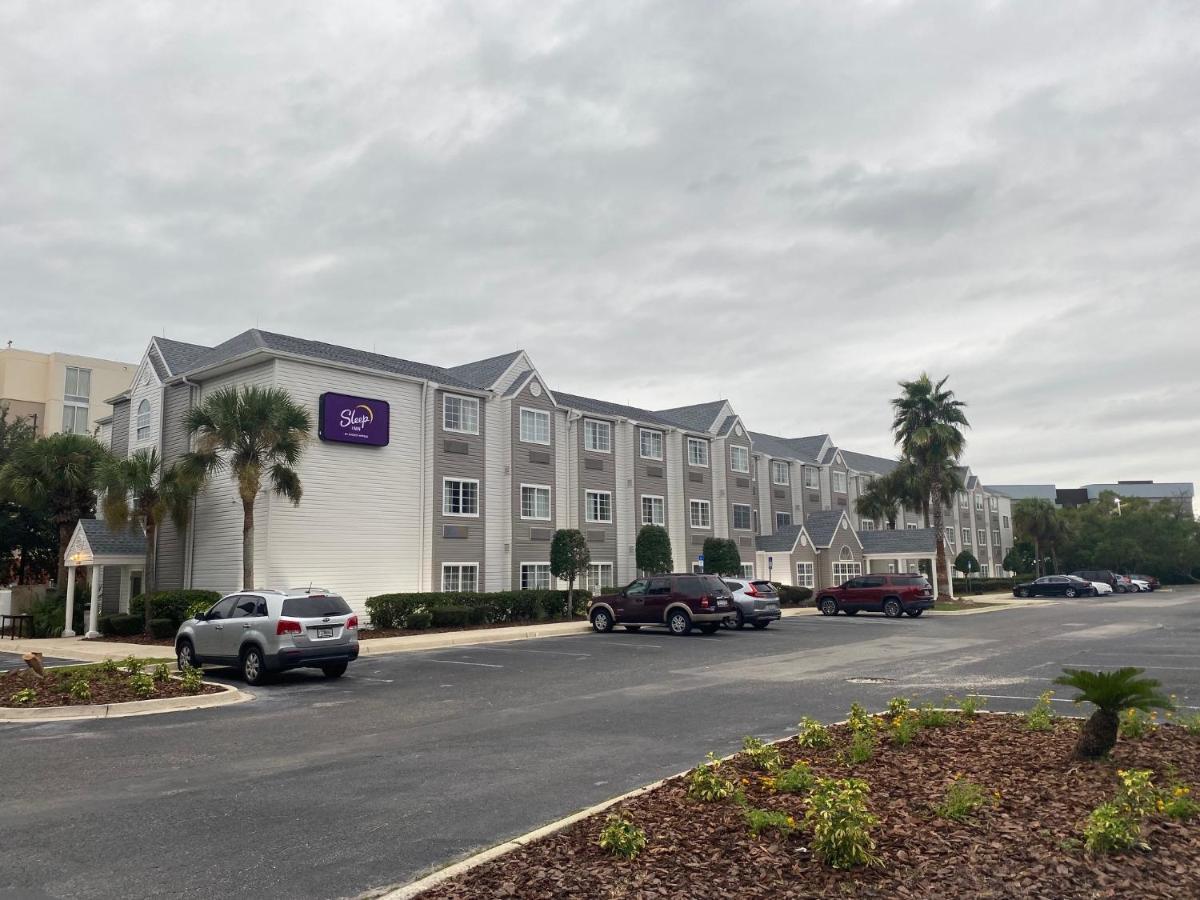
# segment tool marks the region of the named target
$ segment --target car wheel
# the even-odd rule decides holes
[[[732,627],[739,629],[743,629],[745,626],[745,620],[743,612],[739,609],[735,611],[735,614],[732,621]]]
[[[339,663],[322,666],[321,669],[325,677],[329,679],[334,679],[339,678],[347,671],[348,663],[342,662]]]
[[[688,634],[692,629],[692,623],[690,615],[686,612],[680,609],[676,609],[671,612],[668,617],[667,624],[671,633],[678,636],[683,636]]]
[[[883,610],[886,617],[893,618],[898,618],[902,616],[903,612],[903,608],[899,600],[894,598],[890,598],[883,603]]]
[[[908,616],[915,618],[919,617],[923,614],[924,610],[919,608],[917,609],[911,609],[906,611]]]
[[[830,597],[826,597],[821,600],[819,605],[822,616],[835,616],[838,611],[838,606],[837,601]]]
[[[703,623],[698,626],[702,634],[709,635],[715,634],[721,623]]]
[[[264,660],[261,650],[251,645],[243,651],[241,657],[241,672],[243,680],[251,686],[260,685],[266,678],[267,674]]]
[[[605,609],[601,608],[596,610],[592,613],[591,622],[594,631],[598,633],[608,633],[613,630],[614,624],[612,615]]]
[[[1119,585],[1115,588],[1116,593],[1125,593],[1128,591],[1124,585]]]
[[[1029,598],[1029,591],[1026,589],[1018,589],[1014,594],[1019,598]]]
[[[640,625],[625,625],[624,628],[627,632],[636,632],[640,631],[641,627]]]
[[[1065,596],[1068,598],[1074,598],[1077,594],[1076,590],[1072,588],[1068,588],[1065,592]]]
[[[190,640],[185,639],[179,642],[177,649],[177,667],[181,672],[188,668],[198,668],[197,658],[195,654],[194,648]]]
[[[762,630],[768,627],[771,621],[767,620],[765,621],[756,621],[752,623],[753,627],[758,630]]]

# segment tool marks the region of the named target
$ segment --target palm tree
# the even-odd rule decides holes
[[[965,403],[954,398],[954,392],[944,388],[948,376],[933,384],[927,373],[923,373],[916,381],[900,382],[902,395],[892,400],[894,415],[892,428],[895,439],[906,459],[911,460],[920,474],[925,501],[932,510],[938,572],[946,572],[946,559],[944,525],[944,508],[946,504],[946,471],[949,465],[955,464],[965,446],[965,438],[959,426],[970,427],[963,410]]]
[[[35,440],[17,448],[0,471],[0,494],[16,503],[44,514],[54,525],[58,538],[57,561],[57,584],[62,588],[66,583],[65,551],[78,521],[94,513],[96,498],[94,488],[98,467],[107,454],[102,445],[90,436],[61,433]]]
[[[889,528],[895,527],[902,501],[897,489],[896,480],[888,476],[883,476],[872,480],[865,490],[856,498],[855,509],[859,516],[879,522],[886,522]]]
[[[227,467],[243,506],[243,589],[254,589],[254,505],[265,475],[275,493],[298,505],[304,492],[295,468],[311,431],[311,420],[307,411],[293,401],[285,389],[251,386],[233,387],[216,390],[189,411],[185,421],[190,434],[195,436],[195,449],[184,458],[185,469],[200,486],[213,473]]]
[[[1135,667],[1126,667],[1113,671],[1095,672],[1065,668],[1054,683],[1076,688],[1080,693],[1072,699],[1074,703],[1088,702],[1096,706],[1096,710],[1081,729],[1075,752],[1079,758],[1096,759],[1106,756],[1114,747],[1118,736],[1119,714],[1122,710],[1139,710],[1146,712],[1153,708],[1170,709],[1173,705],[1170,699],[1159,692],[1160,684],[1157,680],[1139,677],[1145,670]]]
[[[101,506],[105,519],[114,530],[124,527],[141,531],[145,534],[144,592],[144,629],[148,635],[152,613],[150,599],[156,588],[156,557],[158,526],[169,516],[179,531],[185,528],[192,501],[198,489],[198,481],[189,477],[181,465],[163,466],[156,450],[138,450],[129,458],[119,459],[110,457],[100,466]]]
[[[1043,545],[1050,549],[1059,539],[1063,531],[1057,511],[1052,503],[1047,500],[1039,498],[1027,498],[1018,501],[1013,508],[1013,525],[1017,539],[1025,539],[1033,544],[1036,570],[1036,574],[1040,575],[1044,574],[1043,560],[1041,552]]]

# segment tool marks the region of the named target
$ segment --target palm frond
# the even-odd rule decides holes
[[[1140,677],[1145,669],[1130,666],[1111,671],[1093,671],[1065,668],[1062,673],[1053,683],[1074,688],[1080,692],[1072,699],[1074,703],[1090,702],[1099,709],[1114,713],[1125,709],[1134,708],[1145,711],[1155,708],[1170,709],[1173,705],[1171,699],[1160,691],[1161,683],[1156,679]]]

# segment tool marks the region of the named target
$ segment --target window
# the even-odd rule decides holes
[[[453,516],[479,516],[479,481],[472,479],[458,479],[444,478],[443,483],[443,514]]]
[[[690,523],[692,528],[702,528],[706,529],[711,527],[711,505],[709,500],[693,500],[689,503],[690,511]]]
[[[448,431],[471,434],[479,434],[479,399],[447,394],[443,398],[443,430]]]
[[[980,577],[985,578],[989,577],[989,565],[986,563],[980,563]]]
[[[267,616],[265,599],[251,595],[239,595],[236,600],[235,606],[229,618],[252,618],[263,617]]]
[[[986,529],[977,529],[978,544],[981,548],[987,544],[987,533]]]
[[[772,483],[779,485],[788,485],[790,482],[790,467],[788,462],[772,460],[771,467]]]
[[[875,522],[871,519],[860,519],[859,531],[875,531]]]
[[[989,503],[991,511],[998,511],[999,506],[999,502],[997,497],[993,496],[989,498]]]
[[[730,466],[732,471],[742,473],[749,473],[750,469],[749,456],[749,451],[747,447],[736,445],[730,445]]]
[[[65,372],[64,400],[87,404],[90,400],[90,383],[91,369],[67,366]]]
[[[1002,516],[1002,525],[1005,530],[1010,528],[1009,516]]]
[[[945,541],[952,545],[955,543],[954,531],[952,527],[945,527]]]
[[[708,442],[702,439],[689,437],[687,440],[688,450],[688,461],[690,465],[706,467],[709,465],[709,453]]]
[[[611,426],[609,422],[585,419],[583,425],[584,449],[595,452],[610,453],[612,447]]]
[[[861,574],[861,563],[854,561],[849,562],[833,562],[833,577],[835,582],[839,583],[842,581],[857,577]]]
[[[520,563],[520,590],[549,590],[551,586],[551,575],[549,563]]]
[[[522,484],[520,488],[521,508],[521,518],[526,519],[544,520],[548,521],[551,517],[550,512],[551,488],[547,486]]]
[[[442,563],[442,578],[441,591],[474,592],[478,590],[478,563]]]
[[[740,567],[740,573],[742,578],[747,579],[753,579],[755,574],[754,569],[754,564],[750,563],[742,563]]]
[[[960,507],[965,508],[969,508],[969,502],[968,497],[966,493],[959,493],[959,503]]]
[[[811,562],[796,562],[796,585],[802,587],[813,588],[815,584],[814,579],[814,564]]]
[[[1001,543],[1001,533],[999,529],[993,529],[992,534],[993,540],[993,544],[999,547]]]
[[[704,574],[704,569],[703,564],[694,561],[691,565],[691,572],[694,574]]]
[[[520,440],[524,442],[550,445],[550,414],[546,411],[521,408],[520,413]]]
[[[805,488],[815,490],[819,489],[820,484],[819,479],[819,471],[813,467],[804,467],[803,473],[804,475],[804,484]]]
[[[751,506],[748,504],[738,504],[734,503],[732,507],[732,528],[737,529],[748,530],[752,528],[751,515]]]
[[[791,514],[786,512],[776,512],[775,517],[775,527],[777,531],[787,527],[792,524]]]
[[[63,409],[63,419],[62,432],[72,434],[86,434],[88,430],[89,414],[89,407],[64,402]]]
[[[640,429],[639,433],[640,447],[640,457],[648,459],[663,460],[663,433],[658,431]]]
[[[915,530],[919,527],[918,523],[912,522],[906,522],[906,529],[911,530]]]
[[[971,544],[971,532],[969,528],[964,527],[961,531],[962,531],[962,542],[965,546]]]
[[[983,503],[983,499],[984,499],[982,494],[976,493],[974,505],[976,510],[983,510],[984,506]]]
[[[832,483],[832,491],[838,493],[847,493],[847,475],[845,471],[831,471]]]
[[[612,513],[611,492],[605,491],[585,491],[585,521],[592,523],[612,523]]]
[[[665,525],[665,500],[662,496],[645,495],[641,496],[642,525]]]
[[[136,416],[136,441],[148,440],[150,436],[150,424],[151,408],[148,400],[144,399],[138,405]]]
[[[610,562],[589,563],[584,583],[584,589],[596,594],[607,588],[611,588],[615,586],[614,565]]]

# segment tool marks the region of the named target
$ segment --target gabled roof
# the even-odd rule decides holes
[[[727,436],[733,433],[734,426],[739,423],[740,419],[736,414],[732,414],[725,417],[724,421],[720,425],[717,431],[718,436]],[[743,426],[743,432],[745,431]]]
[[[95,557],[108,556],[135,556],[144,555],[146,547],[144,534],[137,530],[126,528],[113,531],[106,521],[98,519],[80,519],[78,525],[84,534]]]
[[[547,386],[545,381],[535,369],[530,369],[519,376],[500,396],[508,398],[514,397],[521,393],[529,382],[536,379],[545,391],[546,396],[555,406],[559,405],[557,395]]]
[[[817,547],[830,547],[845,516],[845,512],[841,509],[817,511],[809,514],[805,522],[805,528],[812,541],[813,545]],[[853,535],[853,529],[849,529]]]
[[[800,524],[794,524],[783,527],[771,535],[760,535],[756,537],[756,549],[767,552],[790,552],[794,549],[801,533],[806,533],[804,526]]]
[[[446,369],[452,376],[482,389],[490,389],[524,351],[517,350],[505,354],[464,364]]]
[[[875,456],[842,449],[842,456],[847,465],[855,471],[885,475],[894,470],[898,464],[898,460]]]
[[[865,554],[908,553],[933,553],[935,549],[935,530],[931,528],[922,528],[918,529],[874,530],[863,531],[858,534]]]
[[[796,449],[808,459],[817,460],[821,452],[825,445],[830,439],[828,434],[815,435],[789,439]]]
[[[749,432],[755,451],[765,454],[770,457],[782,459],[792,459],[807,463],[816,463],[815,457],[805,452],[798,442],[805,439],[789,439],[758,432]]]
[[[555,396],[560,406],[586,413],[617,418],[623,418],[642,423],[658,425],[662,427],[675,427],[674,423],[662,418],[659,414],[652,411],[556,391]]]
[[[178,375],[192,368],[201,357],[213,348],[205,346],[172,340],[162,337],[154,337],[151,342],[157,346],[159,355],[166,367],[168,375]]]
[[[727,401],[723,400],[718,400],[705,403],[667,409],[657,411],[658,416],[684,429],[697,432],[710,432]]]

